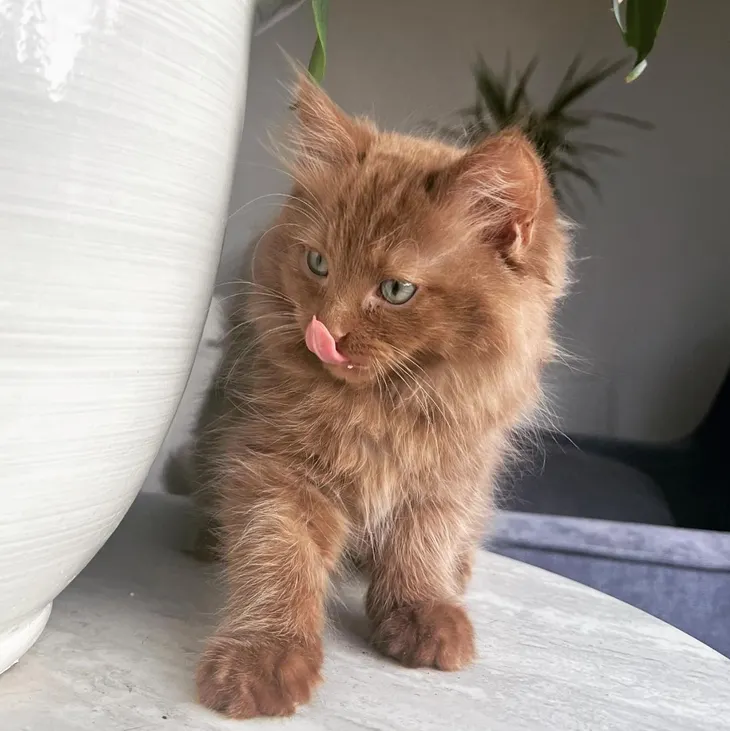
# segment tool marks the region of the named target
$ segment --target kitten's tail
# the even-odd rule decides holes
[[[167,492],[174,495],[192,496],[196,490],[196,483],[192,455],[192,446],[185,446],[170,454],[164,466],[162,477],[163,484]]]

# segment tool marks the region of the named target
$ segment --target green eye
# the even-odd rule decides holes
[[[383,281],[380,285],[380,294],[389,303],[396,305],[404,304],[412,298],[415,293],[417,288],[414,284],[397,280],[390,279]]]
[[[328,265],[326,259],[318,252],[311,250],[307,254],[307,264],[310,270],[317,276],[324,277],[328,275]]]

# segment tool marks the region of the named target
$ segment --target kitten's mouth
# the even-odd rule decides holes
[[[350,358],[339,351],[335,339],[323,323],[313,316],[305,331],[305,342],[307,349],[319,359],[327,371],[337,378],[345,380],[357,380],[369,370],[367,364]]]
[[[314,316],[313,316],[306,329],[305,334],[305,342],[308,349],[320,359],[324,363],[328,365],[339,366],[343,366],[348,370],[353,370],[355,365],[351,363],[349,358],[338,351],[336,342],[326,326]]]
[[[367,365],[362,365],[354,363],[348,363],[339,365],[322,363],[322,367],[328,372],[330,376],[336,380],[353,386],[357,386],[368,383],[372,380],[372,374]]]

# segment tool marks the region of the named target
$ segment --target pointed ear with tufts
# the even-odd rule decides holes
[[[467,152],[454,166],[451,190],[467,206],[469,218],[484,241],[494,247],[507,264],[516,268],[520,265],[532,242],[537,217],[543,204],[551,198],[551,191],[543,166],[535,149],[523,134],[517,131],[508,131],[486,139]]]
[[[364,120],[354,118],[348,115],[334,103],[319,85],[305,72],[299,71],[294,89],[294,108],[299,122],[293,134],[301,164],[309,163],[330,165],[356,163],[365,156],[376,131],[372,124]]]

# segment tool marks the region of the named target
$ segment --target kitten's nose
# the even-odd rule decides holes
[[[314,315],[305,332],[305,343],[308,349],[324,362],[332,364],[342,364],[348,362],[348,358],[341,353],[337,347],[337,342],[325,324]]]
[[[319,318],[321,323],[325,325],[335,342],[336,343],[344,339],[347,334],[346,330],[341,323],[336,322],[332,322],[329,317]]]
[[[336,326],[329,330],[331,334],[336,343],[340,344],[340,341],[344,339],[347,334],[344,329]]]

